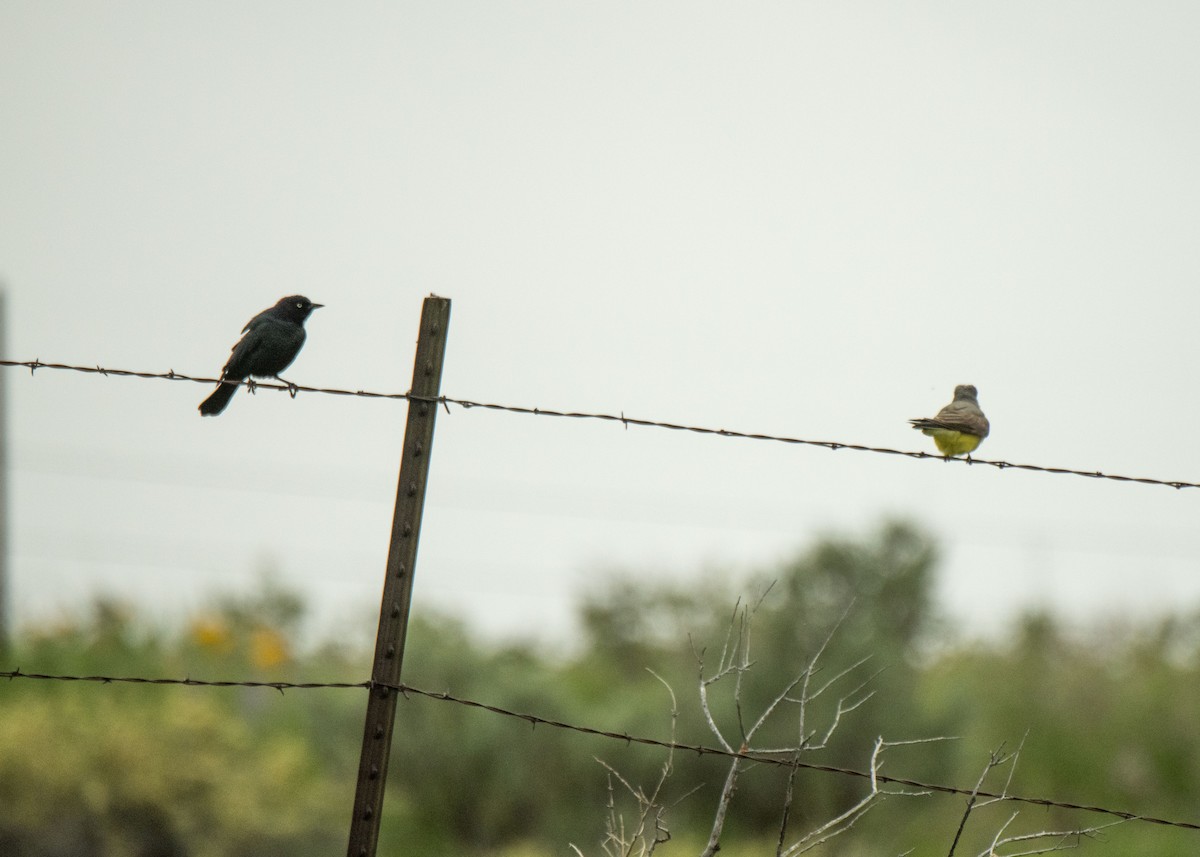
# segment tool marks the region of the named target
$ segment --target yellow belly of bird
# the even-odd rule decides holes
[[[931,428],[933,429],[922,429],[923,433],[933,438],[938,449],[946,458],[970,453],[978,447],[982,440],[980,436],[949,429]]]

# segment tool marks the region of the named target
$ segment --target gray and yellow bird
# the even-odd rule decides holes
[[[989,423],[979,406],[977,389],[972,384],[956,385],[953,401],[941,409],[934,418],[923,418],[909,420],[914,428],[933,438],[938,449],[946,458],[970,453],[975,450],[989,433]]]

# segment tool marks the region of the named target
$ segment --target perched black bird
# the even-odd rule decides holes
[[[281,299],[277,304],[255,316],[243,329],[243,338],[233,347],[231,356],[222,371],[222,381],[215,391],[198,407],[203,416],[218,415],[224,410],[237,389],[238,383],[248,377],[276,377],[292,363],[306,340],[304,322],[313,310],[322,306],[301,295],[293,295]]]

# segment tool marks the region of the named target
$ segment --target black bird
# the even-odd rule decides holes
[[[203,416],[217,416],[225,409],[238,387],[238,383],[249,377],[278,377],[294,360],[307,338],[303,324],[313,310],[322,306],[301,295],[293,295],[281,299],[272,307],[256,315],[243,329],[243,336],[233,348],[231,356],[221,372],[222,381],[216,389],[198,408]]]

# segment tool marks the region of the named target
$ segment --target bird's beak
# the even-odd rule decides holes
[[[311,309],[315,309],[324,307],[325,305],[317,303],[312,303],[311,305]]]

